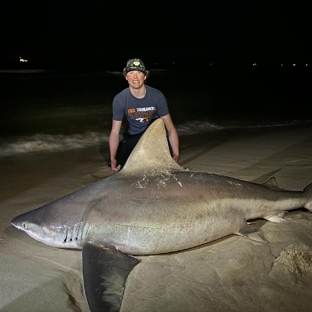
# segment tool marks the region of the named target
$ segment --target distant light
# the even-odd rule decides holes
[[[214,65],[212,64],[214,63],[210,63],[210,66]]]
[[[308,67],[308,63],[306,63],[305,66]]]
[[[296,63],[293,63],[292,66],[295,67],[296,67]]]
[[[173,60],[172,64],[175,65],[175,62]]]
[[[257,66],[257,63],[253,63],[252,66]]]
[[[280,66],[282,66],[283,68],[284,64],[282,62]]]
[[[28,62],[28,60],[26,59],[22,59],[24,58],[19,57],[19,61],[22,62]]]

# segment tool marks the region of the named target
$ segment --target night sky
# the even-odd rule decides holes
[[[189,1],[185,4],[180,1],[168,1],[78,0],[30,1],[6,1],[1,4],[1,63],[15,61],[21,56],[33,62],[58,63],[123,63],[130,57],[140,57],[151,62],[167,60],[193,59],[208,63],[211,58],[226,59],[231,58],[244,60],[271,59],[297,61],[308,61],[311,52],[310,47],[311,20],[307,5],[302,0],[291,3],[274,1]]]

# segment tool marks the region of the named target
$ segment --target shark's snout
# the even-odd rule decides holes
[[[27,229],[27,222],[22,218],[20,217],[22,216],[18,216],[14,218],[11,222],[12,225],[18,229],[20,229],[26,231]]]

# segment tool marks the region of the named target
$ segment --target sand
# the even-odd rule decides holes
[[[132,270],[127,281],[121,311],[152,312],[227,311],[282,311],[311,311],[312,263],[312,214],[301,208],[286,215],[287,222],[280,224],[259,220],[255,221],[254,226],[261,227],[261,231],[246,238],[233,235],[198,248],[173,254],[139,257],[143,261]],[[1,217],[0,250],[1,255],[0,310],[6,312],[29,311],[89,311],[83,288],[81,251],[52,248],[34,240],[9,224],[14,217],[97,181],[111,173],[98,147],[59,153],[24,155],[0,158],[0,209]],[[280,187],[292,190],[301,190],[312,181],[312,125],[300,127],[288,127],[262,128],[250,130],[235,130],[181,138],[181,165],[190,170],[211,172],[260,183],[274,175]]]

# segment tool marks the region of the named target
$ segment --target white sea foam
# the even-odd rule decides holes
[[[108,142],[108,136],[102,133],[92,132],[87,132],[83,134],[63,135],[37,134],[30,136],[16,137],[12,137],[5,140],[2,138],[1,143],[0,156],[7,156],[17,154],[33,152],[50,152],[70,150],[75,149],[98,145],[103,143]]]
[[[199,133],[203,133],[218,130],[226,128],[225,127],[217,125],[208,121],[191,121],[193,122],[188,122],[177,126],[177,131],[179,135],[189,135]]]

